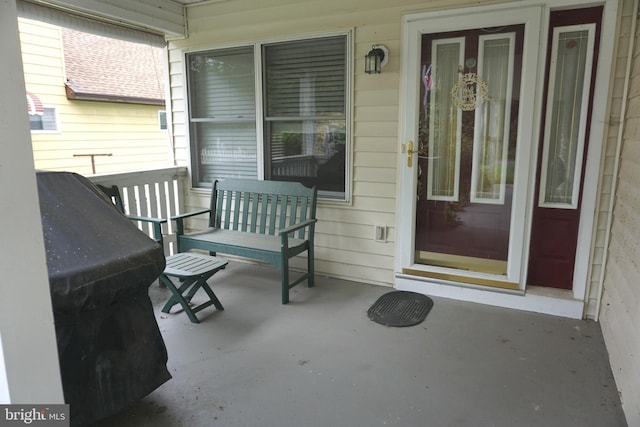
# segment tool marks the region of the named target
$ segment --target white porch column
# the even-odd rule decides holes
[[[20,47],[15,0],[0,0],[0,88],[2,95],[0,102],[0,222],[2,241],[0,248],[0,362],[0,404],[16,403],[35,404],[49,403],[53,404],[64,403],[50,295],[29,126],[26,105],[25,89]]]

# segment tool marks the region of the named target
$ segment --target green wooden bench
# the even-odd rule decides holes
[[[305,280],[310,288],[314,285],[314,234],[316,219],[317,192],[315,187],[308,188],[299,183],[293,182],[229,179],[222,181],[215,181],[213,184],[209,209],[178,215],[170,218],[176,221],[177,252],[184,252],[194,249],[207,251],[213,255],[220,253],[265,261],[281,271],[281,280],[282,304],[289,303],[289,290]],[[307,251],[307,271],[293,281],[289,281],[289,259]],[[184,233],[184,220],[190,217],[209,213],[209,228],[200,232]]]

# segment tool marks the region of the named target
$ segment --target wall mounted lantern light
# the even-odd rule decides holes
[[[388,61],[389,55],[388,49],[382,45],[374,45],[369,52],[365,57],[365,72],[368,74],[374,74],[381,73],[382,67],[386,65]]]

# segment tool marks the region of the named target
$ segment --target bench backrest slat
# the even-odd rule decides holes
[[[211,227],[220,228],[222,223],[222,214],[224,211],[223,207],[224,199],[223,197],[211,197],[211,208],[210,221],[209,226]],[[212,196],[215,196],[215,191]]]
[[[252,195],[253,194],[249,193],[243,198],[242,203],[242,208],[241,231],[247,231],[248,225],[249,205]]]
[[[270,202],[269,225],[267,232],[271,235],[275,235],[276,224],[276,220],[278,217],[278,205],[279,197],[277,194],[269,195]]]
[[[306,203],[301,203],[300,208],[300,212],[299,214],[301,218],[307,218],[308,206],[308,204]],[[299,230],[298,234],[298,238],[304,238],[304,235],[305,231],[303,230]]]
[[[265,234],[266,232],[267,219],[268,205],[268,197],[262,196],[261,195],[262,203],[261,213],[260,220],[260,234]]]
[[[259,195],[255,193],[251,193],[251,219],[250,230],[252,233],[256,233],[257,231],[258,214],[259,200]]]
[[[233,197],[232,192],[228,191],[223,192],[224,196],[223,197],[225,201],[225,208],[224,217],[225,219],[223,225],[222,223],[223,228],[228,229],[230,228],[231,220],[230,221],[232,210],[232,205]]]
[[[299,201],[298,197],[293,197],[291,198],[290,207],[290,220],[289,225],[290,225],[294,224],[298,214],[298,203]]]
[[[285,228],[286,226],[287,209],[288,201],[288,197],[284,196],[282,196],[279,201],[279,226],[278,224],[279,229]]]
[[[229,228],[233,230],[240,230],[240,214],[241,216],[240,204],[242,200],[242,192],[234,192],[233,199],[233,222]]]
[[[210,226],[223,229],[247,231],[263,234],[275,235],[277,231],[295,223],[314,218],[316,210],[316,188],[306,188],[301,184],[293,182],[244,180],[231,179],[215,182],[212,189]],[[306,232],[302,229],[296,233],[296,237],[304,239]]]

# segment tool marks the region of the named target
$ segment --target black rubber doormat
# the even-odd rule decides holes
[[[433,301],[428,297],[422,294],[405,291],[394,291],[383,295],[368,309],[368,316],[372,321],[386,326],[399,327],[413,326],[422,322],[433,306]]]

